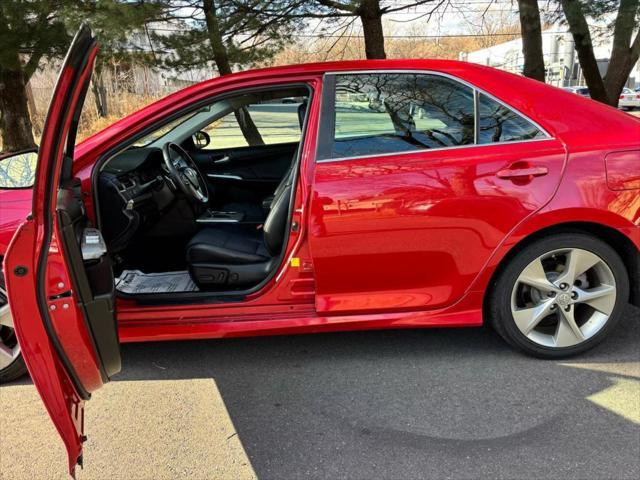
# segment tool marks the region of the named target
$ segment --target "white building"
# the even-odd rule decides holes
[[[542,40],[546,74],[546,82],[560,87],[564,86],[585,85],[585,83],[574,46],[574,41],[566,26],[554,25],[542,32]],[[460,59],[475,63],[491,66],[519,74],[523,72],[524,60],[522,49],[522,38],[517,39],[472,52],[460,54]],[[606,73],[612,48],[612,34],[593,36],[594,52],[602,74]],[[630,75],[627,85],[632,88],[640,85],[640,61],[634,67]]]

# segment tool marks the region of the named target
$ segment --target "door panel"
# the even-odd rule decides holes
[[[76,129],[85,95],[90,81],[97,45],[89,29],[84,25],[74,39],[63,64],[46,119],[39,151],[33,197],[33,214],[22,225],[11,243],[4,262],[9,300],[19,341],[25,361],[40,395],[67,448],[70,474],[74,475],[75,465],[82,463],[83,422],[84,402],[114,374],[120,370],[120,355],[114,308],[114,283],[111,269],[100,233],[88,225],[79,184],[71,178]]]
[[[221,150],[197,150],[189,152],[197,163],[200,170],[206,176],[210,189],[214,192],[213,199],[221,204],[235,202],[252,202],[258,204],[267,196],[271,195],[285,174],[292,161],[298,146],[298,142],[285,144],[265,145],[254,147],[240,147]]]
[[[70,475],[74,474],[76,464],[82,457],[82,438],[84,427],[84,402],[65,369],[41,317],[36,291],[35,274],[35,264],[33,256],[36,239],[36,228],[33,221],[23,223],[14,236],[3,264],[15,329],[30,376],[42,399],[51,419],[64,442],[67,450]],[[98,371],[93,359],[87,359],[87,368]]]
[[[59,189],[57,210],[58,218],[58,226],[64,258],[57,259],[70,270],[73,290],[77,295],[79,301],[77,306],[84,308],[84,315],[80,311],[76,318],[86,321],[86,329],[78,328],[80,332],[87,330],[90,337],[86,344],[91,345],[90,353],[95,354],[103,382],[107,381],[111,376],[119,372],[121,368],[120,348],[117,332],[117,324],[115,316],[115,286],[111,258],[106,253],[106,246],[99,231],[90,227],[83,210],[83,206],[78,194],[80,187]],[[58,333],[69,330],[63,326],[55,329]]]
[[[565,158],[564,147],[556,140],[497,144],[325,162],[318,162],[315,171],[311,209],[310,238],[317,284],[316,308],[320,312],[375,311],[444,307],[460,299],[496,248],[514,227],[550,200],[559,182]]]

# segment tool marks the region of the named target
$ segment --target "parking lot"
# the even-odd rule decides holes
[[[365,332],[163,343],[123,345],[124,371],[88,403],[86,417],[85,469],[78,472],[78,479],[250,479],[277,479],[522,478],[638,478],[640,474],[640,310],[630,307],[615,334],[601,346],[577,358],[562,362],[531,359],[511,350],[488,329],[448,329]],[[63,448],[30,382],[23,380],[0,388],[0,479],[66,478]]]

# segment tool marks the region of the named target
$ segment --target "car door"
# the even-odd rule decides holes
[[[76,130],[83,101],[90,81],[97,45],[89,27],[83,26],[75,36],[64,62],[52,97],[43,132],[38,156],[32,213],[19,228],[11,242],[4,263],[8,295],[15,328],[29,372],[51,418],[67,449],[70,475],[74,475],[76,464],[82,464],[82,444],[84,440],[84,402],[120,369],[120,352],[114,308],[114,285],[112,269],[100,232],[91,227],[86,217],[79,184],[72,176],[72,163]]]
[[[228,202],[254,202],[258,204],[267,196],[272,194],[286,173],[297,150],[298,142],[271,145],[249,146],[215,150],[199,149],[190,150],[190,154],[207,180],[209,188],[216,193],[216,197],[223,198]]]
[[[564,146],[532,122],[490,96],[445,74],[392,72],[326,75],[323,90],[322,117],[310,210],[310,245],[316,277],[316,307],[319,312],[380,312],[389,310],[439,308],[451,305],[462,297],[497,247],[514,227],[551,198],[559,182],[565,159]]]

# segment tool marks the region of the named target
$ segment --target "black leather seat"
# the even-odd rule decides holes
[[[245,264],[265,261],[270,259],[271,257],[264,244],[262,231],[256,230],[240,230],[233,228],[210,228],[201,229],[189,243],[187,251],[187,260],[191,263],[209,262],[214,259],[220,262],[232,264]]]
[[[217,227],[208,227],[201,230],[191,239],[186,248],[186,259],[192,279],[202,290],[222,290],[249,287],[257,284],[266,278],[270,271],[277,266],[286,235],[293,179],[293,173],[288,177],[274,197],[270,211],[261,230],[251,230],[241,225],[228,225]]]

